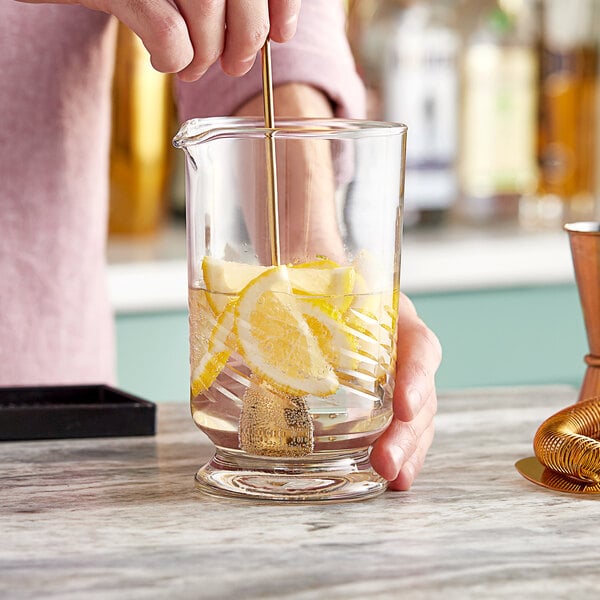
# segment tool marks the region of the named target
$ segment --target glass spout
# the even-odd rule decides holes
[[[248,136],[253,137],[264,137],[265,133],[264,123],[261,128],[261,121],[257,119],[222,117],[216,117],[212,118],[197,118],[189,120],[183,123],[173,140],[173,145],[177,148],[182,149],[193,145],[200,144],[222,137],[231,138],[244,137]]]

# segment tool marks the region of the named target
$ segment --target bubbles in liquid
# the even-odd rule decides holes
[[[339,387],[335,394],[324,397],[281,389],[251,369],[239,351],[239,326],[244,322],[231,306],[239,301],[239,295],[208,292],[200,288],[191,288],[191,297],[200,299],[190,305],[191,342],[205,337],[203,352],[191,352],[200,360],[208,345],[213,352],[223,344],[230,354],[229,360],[220,365],[214,382],[200,393],[193,393],[191,399],[194,421],[219,447],[243,451],[250,455],[274,457],[301,457],[309,454],[368,446],[383,431],[390,419],[395,367],[394,338],[397,308],[396,292],[366,294],[336,295],[294,294],[294,302],[315,304],[316,308],[304,318],[322,343],[340,352],[327,352],[326,358],[339,381]],[[308,379],[306,363],[293,361],[290,365],[296,376]],[[279,343],[271,339],[266,339],[260,349],[269,356],[274,353]],[[237,327],[229,327],[229,322],[219,317],[228,309],[233,315]],[[323,366],[310,370],[310,377],[324,377]],[[317,326],[322,322],[330,325],[329,332],[339,335],[330,339],[327,331]],[[325,313],[320,322],[314,318],[319,307]],[[289,356],[282,350],[281,360],[285,362]],[[338,308],[329,312],[324,309],[330,305]]]
[[[285,394],[271,389],[263,382],[251,376],[251,384],[244,394],[239,424],[239,445],[241,449],[250,454],[261,456],[288,457],[304,456],[314,451],[313,424],[305,398]]]

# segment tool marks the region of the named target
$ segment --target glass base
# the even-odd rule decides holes
[[[197,489],[212,496],[274,501],[331,503],[362,500],[379,495],[387,489],[387,482],[373,470],[369,462],[367,449],[342,453],[328,453],[317,458],[313,456],[295,460],[259,457],[218,449],[212,459],[196,473]]]

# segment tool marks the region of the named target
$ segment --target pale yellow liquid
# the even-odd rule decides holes
[[[386,305],[386,310],[381,310],[378,315],[354,314],[351,307],[347,314],[353,326],[350,330],[356,338],[355,369],[345,371],[334,369],[340,384],[336,392],[328,397],[305,396],[314,429],[314,451],[319,452],[368,447],[383,431],[391,419],[395,364],[395,325],[397,317],[397,306]],[[231,450],[239,450],[239,422],[244,394],[251,384],[252,371],[232,346],[232,352],[227,363],[210,388],[190,398],[193,420],[209,437],[216,446]],[[205,291],[200,288],[190,288],[190,339],[192,355],[195,346],[207,340],[217,320],[208,306],[194,300]],[[212,293],[213,297],[222,302],[226,295]],[[343,299],[329,296],[325,299],[330,302],[338,300],[343,304]],[[397,294],[388,293],[386,297],[397,298]],[[360,296],[368,305],[368,296]],[[373,298],[382,296],[373,294]]]

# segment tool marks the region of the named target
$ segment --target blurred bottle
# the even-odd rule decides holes
[[[360,3],[364,12],[360,28],[355,27],[354,39],[360,39],[359,52],[368,84],[378,100],[370,102],[372,117],[408,124],[409,129],[407,151],[404,222],[406,226],[421,224],[435,224],[443,222],[457,197],[458,189],[455,161],[458,149],[458,59],[460,36],[456,28],[454,3],[447,0],[384,0],[375,4]]]
[[[150,65],[148,54],[139,38],[123,25],[119,24],[117,43],[117,54],[113,86],[113,115],[110,160],[110,199],[109,234],[141,235],[155,233],[160,229],[168,206],[168,191],[170,164],[173,154],[171,144],[173,103],[171,95],[169,76],[156,72]]]
[[[598,70],[600,3],[596,0],[578,0],[571,2],[560,0],[543,0],[540,100],[540,134],[539,143],[540,181],[537,193],[522,200],[520,214],[521,222],[527,227],[557,227],[568,221],[590,220],[595,218],[597,134],[598,122]]]
[[[461,121],[461,153],[460,168],[462,192],[458,211],[464,219],[477,223],[496,220],[517,220],[520,198],[536,189],[537,183],[536,149],[537,143],[538,26],[536,3],[530,0],[499,0],[478,10],[475,24],[467,34],[463,60],[463,111]],[[471,0],[470,4],[479,8],[479,2]]]
[[[407,147],[405,198],[405,223],[426,225],[442,223],[457,199],[458,187],[455,161],[458,150],[458,124],[459,110],[458,59],[460,36],[456,28],[454,4],[445,0],[406,0],[390,2],[397,9],[387,16],[391,29],[383,55],[382,96],[382,110],[384,120],[404,122],[409,128]]]

